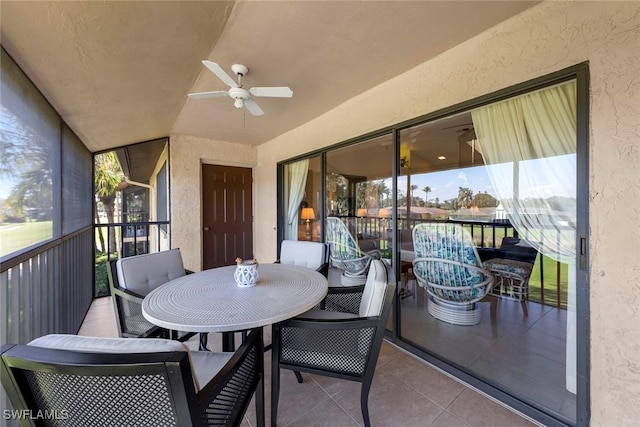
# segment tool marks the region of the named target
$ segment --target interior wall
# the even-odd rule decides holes
[[[202,203],[201,164],[212,164],[253,168],[256,164],[257,151],[255,146],[223,142],[183,135],[171,135],[170,140],[170,200],[171,236],[173,248],[180,248],[186,269],[197,271],[202,270]]]
[[[258,259],[276,259],[276,163],[292,157],[533,79],[585,61],[590,62],[590,222],[591,376],[591,425],[624,425],[640,419],[640,318],[638,303],[640,299],[640,265],[637,261],[637,245],[640,240],[640,215],[637,165],[640,161],[640,6],[638,2],[544,2],[423,64],[358,96],[308,123],[258,147],[258,161],[253,175],[256,183],[255,204],[261,208],[256,213],[255,253]]]

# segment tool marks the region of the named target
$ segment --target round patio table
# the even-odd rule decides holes
[[[321,273],[309,268],[285,264],[261,264],[258,268],[258,281],[254,287],[239,287],[236,283],[234,277],[236,266],[221,267],[183,276],[167,283],[150,292],[143,300],[142,309],[143,316],[151,323],[172,330],[204,333],[209,332],[230,332],[251,329],[275,323],[298,315],[312,308],[326,296],[328,287],[327,280]],[[224,351],[233,351],[232,334],[225,334]]]

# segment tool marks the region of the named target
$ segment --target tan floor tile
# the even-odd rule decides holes
[[[358,425],[351,417],[332,400],[328,400],[321,403],[300,418],[287,425],[287,427],[354,427]]]
[[[459,418],[445,411],[428,427],[469,427],[469,425],[465,423]]]
[[[477,427],[502,427],[533,426],[536,425],[523,418],[499,404],[483,396],[479,393],[470,389],[465,389],[461,394],[446,410],[461,419],[470,426]]]

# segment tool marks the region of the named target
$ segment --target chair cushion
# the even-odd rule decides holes
[[[384,266],[382,261],[378,260],[372,260],[367,279],[360,304],[359,317],[378,316],[381,314],[387,282],[386,268]]]
[[[118,279],[120,286],[131,291],[143,296],[148,294],[152,290],[169,281],[185,275],[185,270],[179,248],[165,251],[119,259],[116,264]]]
[[[325,244],[319,242],[303,241],[283,240],[281,246],[280,263],[285,264],[307,267],[316,270],[325,262]]]
[[[530,275],[532,271],[533,265],[527,262],[501,258],[496,258],[485,261],[483,264],[485,268],[498,275],[502,272],[512,273],[520,276],[524,279],[527,279]]]
[[[191,353],[192,368],[198,383],[197,390],[198,390],[207,385],[232,357],[234,353],[232,352],[221,352],[199,351],[192,351]]]
[[[67,334],[49,334],[33,340],[27,345],[52,349],[94,353],[107,353],[126,354],[172,352],[187,352],[192,369],[192,375],[196,391],[200,390],[200,384],[205,385],[218,371],[207,372],[215,368],[221,362],[212,356],[210,360],[197,353],[206,353],[204,352],[192,352],[186,345],[179,341],[155,338],[138,339],[134,338],[112,338],[80,336]],[[225,361],[220,366],[219,371],[224,365]]]

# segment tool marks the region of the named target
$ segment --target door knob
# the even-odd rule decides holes
[[[205,226],[204,229],[204,231],[208,231],[211,229],[207,226]]]

